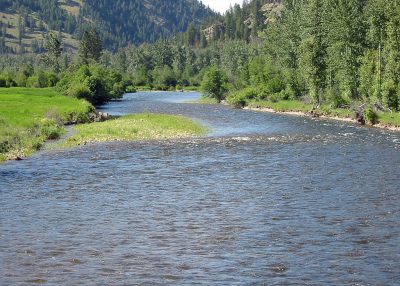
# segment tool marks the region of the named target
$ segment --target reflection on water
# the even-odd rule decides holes
[[[184,100],[196,98],[199,94],[163,93],[129,95],[123,100],[103,107],[110,113],[123,114],[141,111],[165,112],[190,116],[212,127],[213,131],[210,137],[176,141],[97,144],[70,150],[43,152],[24,162],[10,162],[0,167],[0,285],[166,285],[210,284],[230,285],[398,285],[400,278],[400,224],[399,133],[358,127],[337,122],[236,110],[228,107],[186,104]]]

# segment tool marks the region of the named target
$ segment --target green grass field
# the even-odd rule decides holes
[[[204,134],[207,130],[199,124],[185,117],[162,114],[138,114],[130,115],[111,120],[104,122],[79,125],[75,127],[77,134],[67,140],[64,146],[71,147],[71,146],[84,145],[88,143],[114,141],[158,140],[182,138],[198,136]]]
[[[384,112],[379,112],[378,115],[379,122],[385,125],[395,126],[396,127],[400,127],[400,113],[391,113],[387,112],[383,113]]]
[[[70,122],[88,121],[88,112],[95,110],[89,102],[59,95],[54,89],[49,88],[45,89],[23,88],[0,88],[0,161],[29,155],[41,147],[46,140],[58,138],[64,131],[63,124]]]
[[[248,101],[248,106],[252,108],[258,107],[265,108],[269,108],[279,112],[306,112],[310,111],[313,107],[313,106],[314,105],[295,100],[283,100],[276,102],[274,102],[266,100],[250,100],[252,101]]]

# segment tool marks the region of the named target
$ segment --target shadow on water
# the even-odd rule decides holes
[[[198,93],[137,93],[103,107],[104,111],[117,115],[144,111],[186,115],[212,127],[212,133],[208,137],[174,141],[105,143],[68,150],[43,152],[26,161],[8,163],[0,167],[0,198],[2,205],[0,212],[0,285],[26,285],[34,284],[57,285],[141,285],[156,284],[251,285],[397,285],[400,280],[399,248],[400,182],[398,171],[400,164],[400,133],[364,128],[339,122],[238,110],[226,106],[190,104],[185,101],[198,98]]]

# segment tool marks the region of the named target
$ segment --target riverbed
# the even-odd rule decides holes
[[[120,142],[96,144],[68,150],[43,151],[22,162],[8,162],[0,167],[0,285],[252,285],[399,285],[400,279],[400,133],[328,120],[234,109],[228,106],[187,103],[200,97],[200,93],[130,93],[121,100],[104,105],[101,111],[116,115],[146,112],[177,114],[190,117],[210,128],[210,133],[205,137],[154,142]]]

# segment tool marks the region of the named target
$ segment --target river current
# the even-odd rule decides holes
[[[9,162],[0,166],[0,285],[296,285],[400,285],[400,133],[326,120],[233,109],[222,105],[205,105],[186,103],[199,97],[199,93],[137,93],[125,95],[124,99],[104,106],[101,110],[117,115],[139,112],[153,112],[186,115],[209,127],[211,133],[200,138],[151,142],[122,142],[95,144],[68,150],[43,151],[22,162]]]

